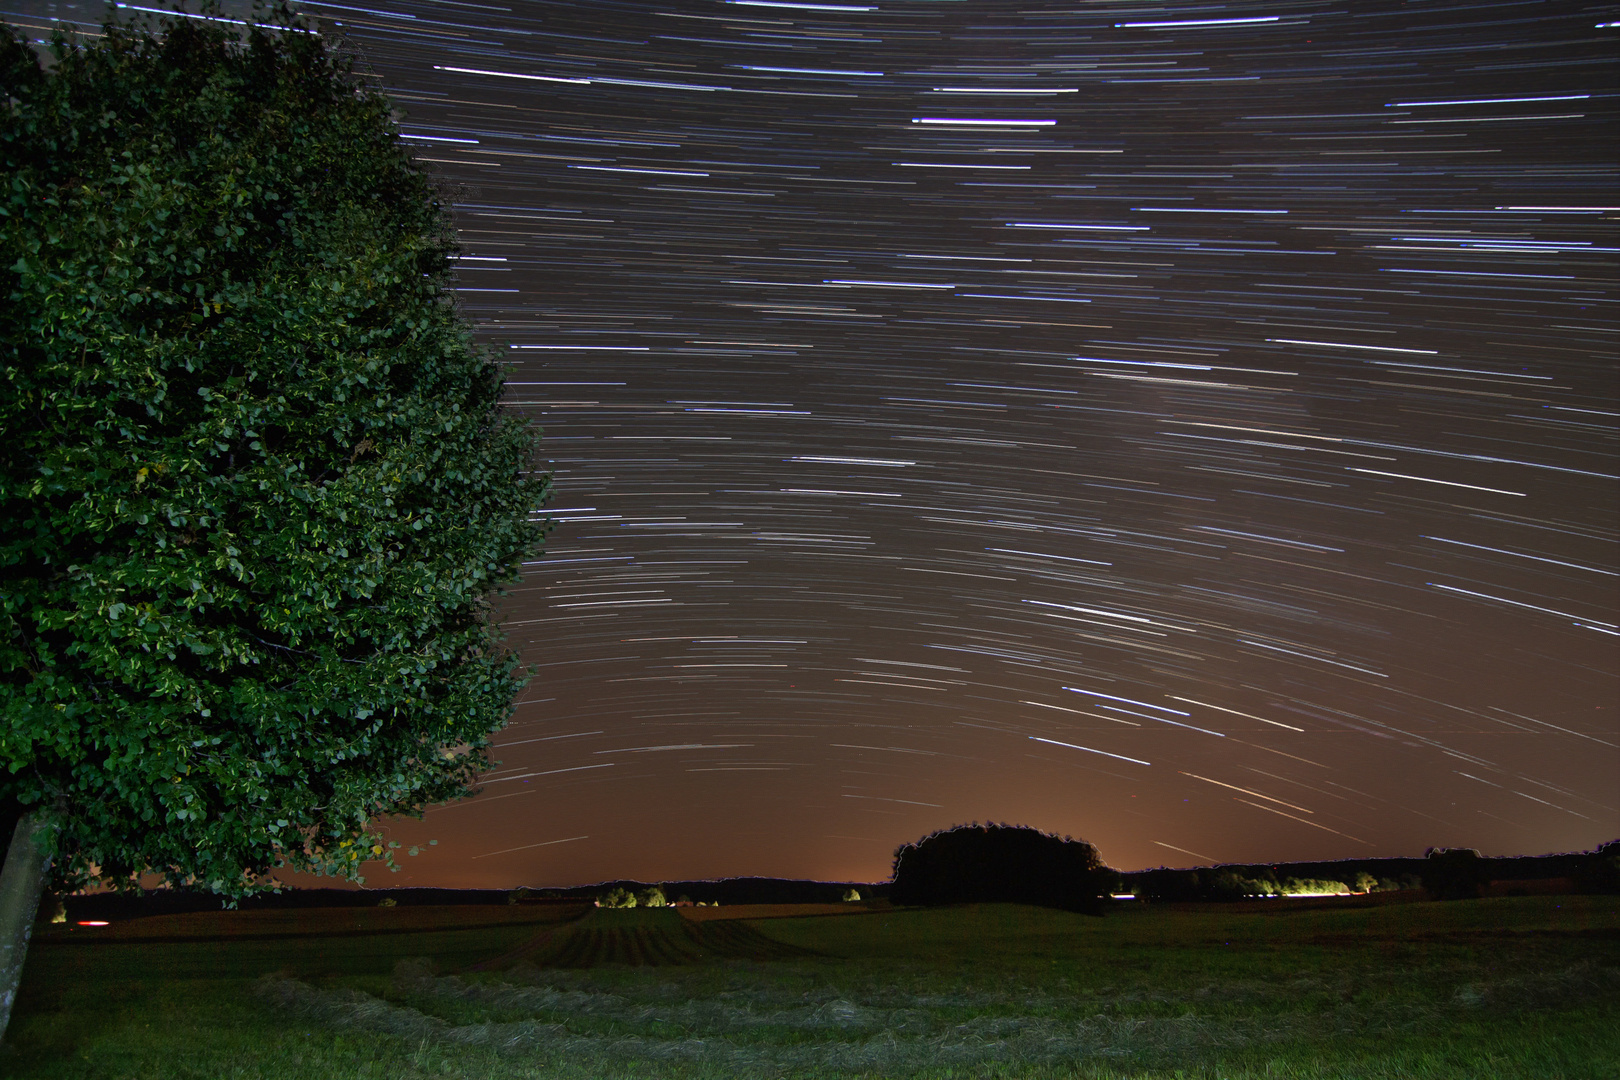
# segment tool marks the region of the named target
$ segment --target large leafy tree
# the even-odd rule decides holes
[[[357,878],[362,861],[387,854],[370,822],[465,794],[523,678],[489,619],[490,596],[541,543],[546,479],[532,471],[536,434],[497,406],[503,381],[493,357],[476,346],[449,293],[455,244],[442,191],[402,147],[387,100],[362,86],[351,65],[282,8],[275,28],[239,33],[218,22],[168,17],[159,31],[110,23],[90,46],[58,33],[49,71],[11,29],[0,27],[0,751],[0,797],[22,815],[8,863],[48,870],[58,889],[149,875],[234,897],[261,887],[278,867]]]

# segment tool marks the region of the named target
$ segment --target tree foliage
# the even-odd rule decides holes
[[[978,902],[1018,902],[1099,914],[1118,874],[1104,866],[1094,845],[1023,826],[974,823],[939,831],[896,850],[891,900],[900,904],[933,905]]]
[[[1275,896],[1283,893],[1285,886],[1264,872],[1253,875],[1232,868],[1215,874],[1204,890],[1213,900],[1228,901]]]
[[[351,66],[282,10],[280,30],[253,29],[244,40],[216,23],[167,18],[160,33],[113,24],[89,47],[58,32],[48,73],[11,29],[0,26],[0,431],[0,798],[32,812],[60,804],[53,875],[59,888],[147,873],[235,896],[279,866],[356,877],[362,860],[388,855],[369,822],[465,794],[523,678],[489,621],[490,596],[541,543],[546,479],[532,472],[536,434],[499,408],[500,368],[472,340],[449,292],[455,243],[442,193],[401,145],[387,99],[360,86]]]

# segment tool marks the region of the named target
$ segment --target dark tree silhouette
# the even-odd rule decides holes
[[[1620,839],[1603,845],[1593,851],[1582,856],[1575,875],[1578,888],[1584,893],[1620,894]]]
[[[1017,902],[1101,915],[1117,873],[1104,866],[1093,844],[1039,831],[1031,827],[976,823],[939,831],[896,850],[891,898],[898,904],[937,905],[979,902]]]
[[[1430,848],[1425,853],[1426,862],[1421,872],[1422,885],[1436,899],[1448,900],[1478,898],[1487,879],[1487,869],[1478,850],[1463,848]]]
[[[1132,875],[1130,880],[1137,896],[1157,901],[1191,901],[1203,898],[1204,890],[1201,875],[1195,870],[1158,868]]]

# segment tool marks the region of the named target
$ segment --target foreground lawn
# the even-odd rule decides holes
[[[0,1074],[34,1078],[238,1078],[799,1077],[1348,1077],[1617,1077],[1620,1058],[1620,898],[1534,897],[1299,910],[1126,908],[1101,919],[1010,905],[694,923],[672,910],[534,912],[452,909],[311,913],[225,913],[127,924],[117,942],[76,931],[33,948]],[[630,966],[624,959],[661,960],[660,966]]]

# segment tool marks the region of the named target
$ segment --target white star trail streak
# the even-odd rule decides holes
[[[1617,525],[1615,25],[1576,3],[1246,2],[1228,5],[1022,2],[401,2],[365,10],[306,2],[299,9],[357,46],[366,80],[394,98],[409,151],[454,185],[461,306],[506,367],[508,406],[543,426],[558,527],[500,608],[512,644],[536,673],[498,744],[489,793],[392,828],[441,843],[393,882],[495,887],[747,875],[883,880],[894,846],[951,824],[996,819],[1087,838],[1121,870],[1180,860],[1262,861],[1419,854],[1432,844],[1510,854],[1585,849],[1620,835],[1616,665]]]

